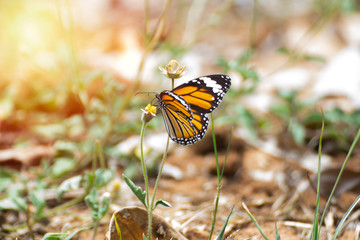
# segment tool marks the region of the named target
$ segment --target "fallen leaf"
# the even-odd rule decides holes
[[[21,165],[31,166],[39,164],[40,160],[44,158],[53,156],[54,155],[56,150],[53,146],[44,146],[38,145],[40,146],[33,146],[29,148],[19,149],[12,149],[0,150],[0,166],[5,166],[9,167],[18,168],[17,169],[21,167]]]
[[[117,232],[115,221],[115,217],[121,232],[122,239],[131,240],[136,240],[143,239],[143,233],[147,234],[148,228],[147,230],[148,214],[145,209],[137,207],[127,207],[119,210],[114,213],[110,221],[109,230],[106,235],[108,240],[118,240],[119,236]],[[188,240],[176,230],[160,216],[153,214],[152,233],[152,239],[165,240]]]
[[[338,197],[345,192],[352,192],[360,195],[360,171],[357,170],[353,170],[345,168],[340,179],[340,180],[334,193],[334,197]],[[341,166],[331,166],[321,171],[320,189],[320,193],[323,197],[328,198],[331,192],[340,171]],[[316,189],[317,183],[317,174],[314,174],[311,178],[311,183]]]

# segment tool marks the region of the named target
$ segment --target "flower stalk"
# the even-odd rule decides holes
[[[151,240],[152,234],[152,214],[155,209],[157,205],[156,199],[156,195],[162,173],[167,155],[169,146],[170,137],[168,136],[166,145],[161,163],[159,170],[154,187],[152,195],[150,203],[149,183],[145,161],[143,151],[143,142],[145,129],[147,124],[156,114],[157,110],[155,106],[148,104],[143,111],[142,108],[143,113],[141,119],[143,123],[142,125],[140,137],[140,158],[143,172],[144,176],[144,180],[146,192],[146,207],[148,214],[148,240]],[[172,90],[174,87],[174,83],[175,79],[179,78],[183,75],[185,70],[185,66],[180,66],[177,61],[171,60],[165,67],[159,66],[160,69],[165,76],[171,79],[172,83]]]

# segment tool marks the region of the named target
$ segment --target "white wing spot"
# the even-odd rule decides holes
[[[215,81],[208,77],[201,77],[200,79],[204,81],[204,82],[207,87],[212,88],[213,92],[216,93],[220,93],[218,92],[222,91],[222,86]]]

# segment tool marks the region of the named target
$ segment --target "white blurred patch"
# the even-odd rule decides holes
[[[163,169],[162,175],[168,177],[172,178],[176,180],[181,180],[183,178],[183,174],[180,168],[177,167],[173,165],[165,163]]]
[[[316,173],[318,168],[318,155],[313,153],[305,153],[299,161],[304,168],[311,172]],[[321,167],[322,169],[330,165],[331,163],[331,158],[329,155],[323,154],[321,156]]]
[[[330,95],[342,95],[347,97],[353,102],[356,107],[360,107],[360,49],[355,46],[349,46],[337,54],[328,64],[325,68],[320,74],[319,78],[314,87],[312,91],[314,96],[315,95],[318,97],[322,97]]]
[[[342,16],[341,23],[341,27],[339,27],[339,31],[343,34],[342,35],[349,44],[355,45],[359,45],[360,43],[360,33],[359,29],[360,23],[360,15],[356,14],[345,14],[347,15]]]
[[[273,171],[265,171],[259,170],[255,170],[250,172],[251,177],[255,180],[263,181],[268,182],[273,181],[275,176],[275,172]]]
[[[290,68],[276,73],[268,78],[264,83],[262,87],[268,89],[270,88],[275,89],[290,90],[288,91],[303,89],[308,83],[311,77],[311,75],[307,69],[303,68]]]

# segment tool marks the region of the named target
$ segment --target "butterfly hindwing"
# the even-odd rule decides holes
[[[209,121],[207,114],[213,111],[219,104],[222,100],[223,97],[230,87],[231,83],[230,77],[223,75],[209,75],[194,79],[177,87],[171,91],[164,91],[156,95],[160,109],[161,109],[165,125],[170,138],[174,141],[180,144],[185,145],[193,144],[203,138],[208,127]]]
[[[201,132],[194,126],[193,121],[197,121],[195,120],[196,119],[190,120],[184,116],[184,115],[177,111],[171,108],[167,108],[162,111],[162,112],[165,125],[166,128],[170,138],[174,141],[180,144],[185,145],[193,144],[194,143],[201,139],[199,134]]]

